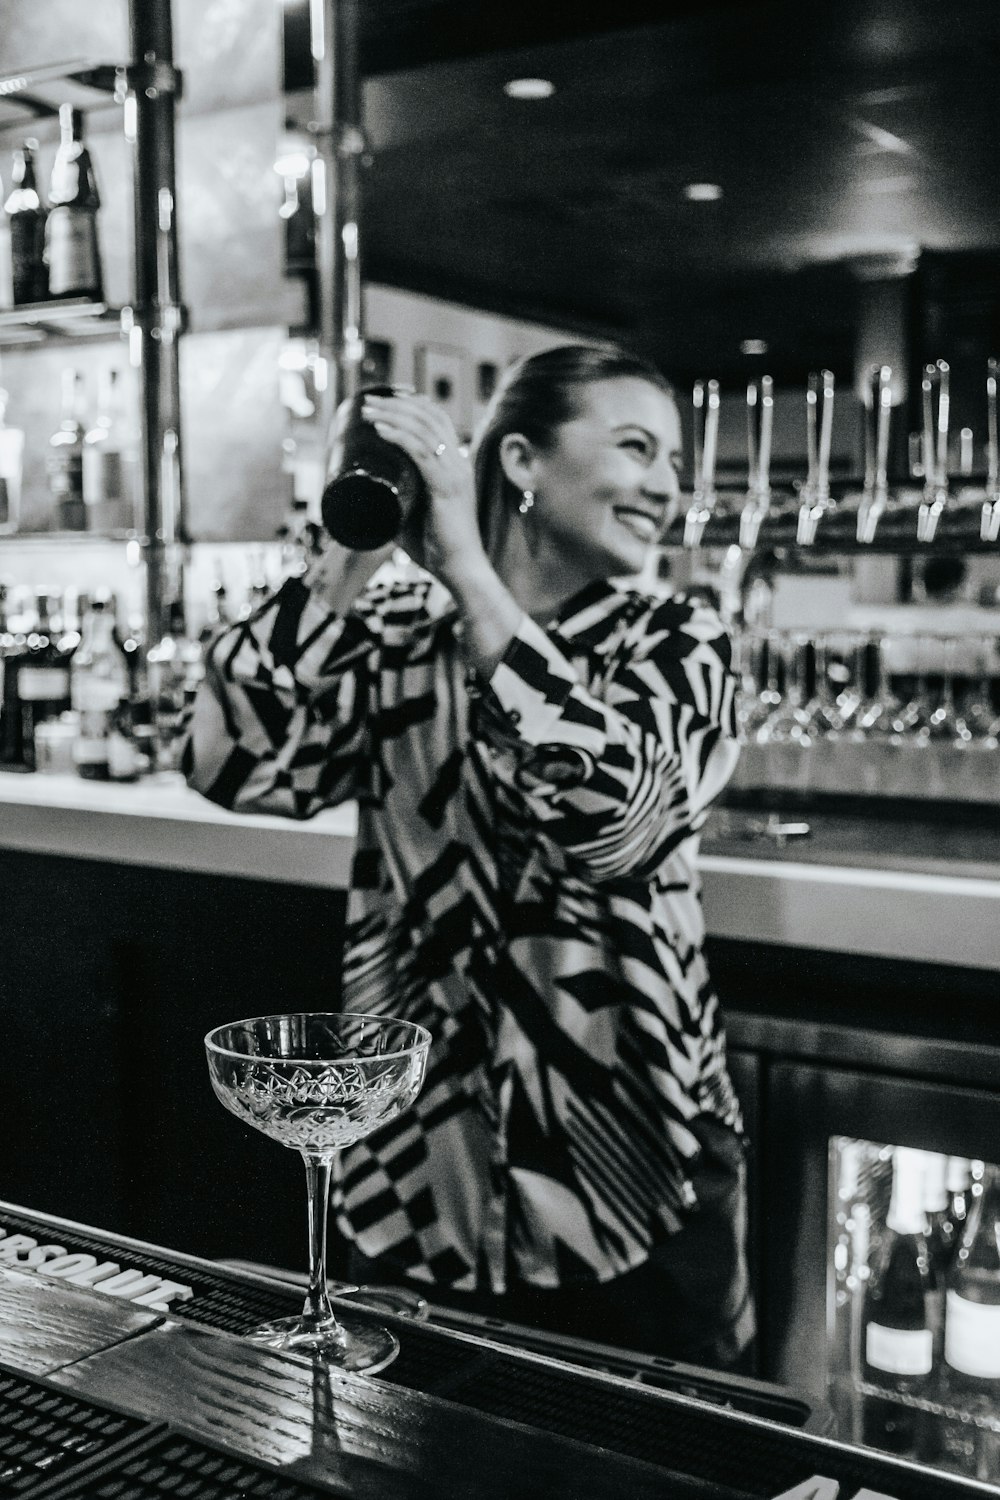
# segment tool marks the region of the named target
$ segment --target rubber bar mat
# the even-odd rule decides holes
[[[213,1448],[181,1434],[169,1432],[154,1438],[142,1449],[114,1463],[38,1495],[38,1500],[168,1500],[258,1500],[328,1500],[331,1494],[343,1494],[343,1490],[322,1488],[249,1463],[245,1459]]]
[[[43,1379],[25,1376],[0,1365],[0,1500],[34,1494],[40,1485],[68,1474],[76,1467],[132,1450],[136,1441],[153,1431],[149,1423],[56,1388]]]

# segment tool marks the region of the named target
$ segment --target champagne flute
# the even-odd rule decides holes
[[[390,1330],[352,1318],[339,1321],[331,1306],[326,1277],[326,1224],[332,1164],[337,1151],[351,1145],[395,1119],[414,1101],[423,1081],[431,1035],[420,1025],[391,1017],[349,1013],[293,1013],[261,1016],[219,1026],[205,1037],[210,1080],[218,1099],[240,1120],[302,1155],[307,1177],[309,1242],[309,1282],[302,1314],[266,1323],[246,1335],[255,1343],[313,1358],[342,1370],[374,1372],[385,1367],[398,1354],[398,1342]]]

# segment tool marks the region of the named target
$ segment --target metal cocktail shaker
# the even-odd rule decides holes
[[[366,394],[385,396],[395,394],[391,385],[371,385],[360,391],[350,400],[340,438],[341,452],[336,471],[327,484],[321,499],[322,522],[332,539],[353,550],[377,550],[397,537],[407,516],[426,499],[426,485],[416,465],[400,447],[380,437],[372,424],[360,416]]]

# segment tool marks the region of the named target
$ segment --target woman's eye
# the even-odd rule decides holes
[[[650,446],[647,440],[640,437],[630,437],[622,440],[621,446],[625,449],[635,451],[644,456],[650,456]]]

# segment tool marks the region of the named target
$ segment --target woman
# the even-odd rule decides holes
[[[477,444],[474,473],[443,410],[419,395],[367,396],[363,415],[419,465],[430,498],[404,542],[419,568],[375,572],[391,553],[352,553],[332,542],[308,580],[295,579],[212,646],[184,760],[191,785],[225,806],[304,817],[346,798],[359,799],[359,825],[344,966],[344,1009],[388,1011],[426,1024],[434,1038],[425,1088],[410,1113],[347,1153],[341,1165],[339,1209],[358,1279],[409,1284],[432,1300],[699,1363],[744,1366],[754,1324],[744,1260],[744,1180],[739,1116],[704,958],[694,858],[697,830],[736,761],[729,645],[716,615],[695,601],[653,598],[609,579],[638,574],[677,505],[681,423],[670,388],[654,368],[615,347],[562,346],[515,366],[496,393]]]

